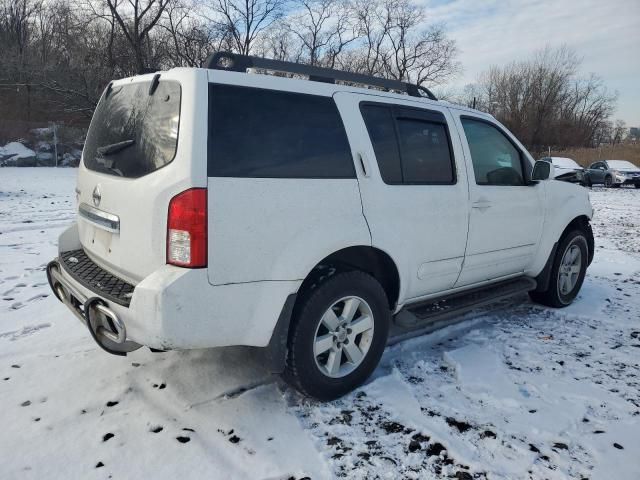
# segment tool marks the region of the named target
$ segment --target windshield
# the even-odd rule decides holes
[[[609,167],[609,168],[613,169],[624,170],[638,170],[639,168],[637,167],[632,163],[628,161],[620,160],[608,160],[607,163]]]
[[[113,87],[104,94],[95,110],[87,136],[83,153],[84,163],[88,169],[108,174],[131,178],[136,178],[150,173],[166,165],[172,161],[176,153],[180,115],[181,90],[179,83],[172,81],[160,81],[154,93],[149,95],[150,82],[142,82]]]
[[[569,158],[559,157],[552,157],[551,160],[553,165],[556,166],[563,168],[571,168],[578,169],[583,168],[573,160]]]

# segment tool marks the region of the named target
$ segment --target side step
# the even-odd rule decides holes
[[[394,323],[391,327],[388,344],[393,344],[403,340],[428,333],[463,320],[462,314],[471,310],[520,294],[527,292],[536,288],[536,281],[528,277],[519,277],[519,278],[474,289],[449,296],[438,298],[407,306],[394,317]]]

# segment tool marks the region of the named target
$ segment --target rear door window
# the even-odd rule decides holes
[[[209,117],[208,176],[213,177],[295,178],[355,178],[355,171],[350,149],[343,123],[333,99],[328,97],[254,88],[217,84],[209,84]]]
[[[421,109],[390,105],[363,103],[360,107],[374,150],[382,178],[388,184],[421,184],[425,185],[454,184],[456,180],[455,173],[455,166],[448,129],[444,115],[440,112]]]
[[[402,157],[402,162],[404,182],[414,184],[454,184],[454,176],[451,151],[445,124],[430,122],[415,118],[398,118],[398,126]]]
[[[178,82],[160,80],[153,95],[149,95],[150,82],[140,82],[111,87],[105,93],[96,107],[87,136],[83,153],[84,163],[88,169],[102,173],[130,178],[137,178],[148,174],[170,163],[175,157],[177,146],[180,118],[181,87]]]
[[[397,184],[402,183],[402,172],[398,142],[391,108],[387,106],[366,104],[361,106],[361,110],[374,150],[380,172],[384,182],[388,184]]]

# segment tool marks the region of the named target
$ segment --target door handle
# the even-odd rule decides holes
[[[361,153],[358,153],[358,157],[360,164],[364,177],[369,177],[370,175],[369,170],[369,166],[365,156]]]
[[[492,205],[490,201],[486,200],[479,200],[477,201],[472,203],[472,208],[483,210],[490,208]]]

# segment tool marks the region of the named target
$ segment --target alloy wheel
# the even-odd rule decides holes
[[[316,364],[320,371],[325,375],[331,378],[340,378],[346,376],[354,370],[362,363],[368,352],[372,342],[374,330],[374,318],[371,308],[366,301],[359,297],[349,296],[340,299],[331,305],[322,316],[316,329],[313,347],[313,352]]]
[[[579,246],[573,242],[567,248],[562,258],[558,272],[558,291],[561,296],[566,296],[573,290],[578,282],[582,265],[582,253]]]

